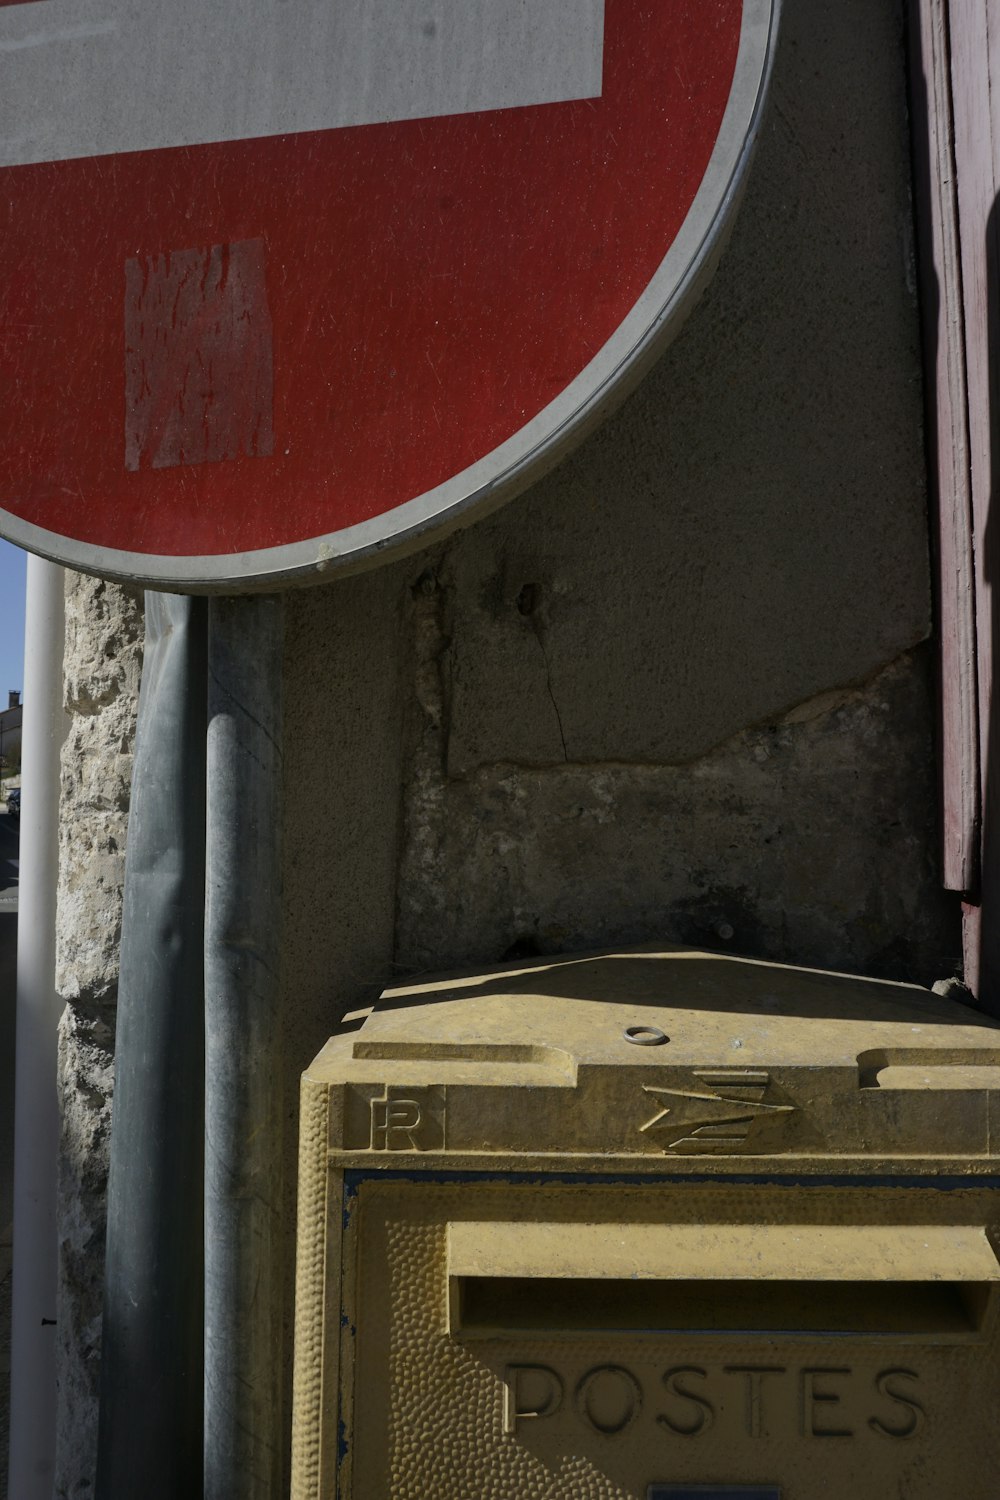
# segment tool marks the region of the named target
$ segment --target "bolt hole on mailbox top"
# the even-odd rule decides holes
[[[1000,1426],[995,1419],[1000,1380],[1000,1160],[1000,1027],[924,989],[670,946],[524,961],[483,973],[446,976],[388,990],[369,1014],[348,1019],[303,1076],[293,1463],[295,1500],[461,1500],[538,1496],[550,1500],[996,1500]],[[629,1045],[634,1029],[669,1037],[669,1045]]]
[[[175,590],[228,591],[320,578],[420,544],[503,502],[548,468],[640,378],[712,271],[736,206],[758,130],[775,38],[776,0],[268,0],[10,0],[0,5],[0,342],[6,394],[0,413],[0,535],[82,570]]]

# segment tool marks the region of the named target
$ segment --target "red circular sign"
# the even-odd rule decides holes
[[[773,0],[573,0],[588,16],[589,32],[564,39],[583,56],[579,77],[543,35],[513,39],[491,82],[466,57],[457,94],[437,76],[431,98],[399,68],[382,121],[361,96],[330,129],[266,133],[179,144],[168,101],[94,125],[82,103],[55,138],[40,136],[0,171],[0,340],[6,379],[0,418],[0,534],[73,566],[175,588],[239,587],[361,561],[454,524],[523,487],[597,416],[658,348],[716,247],[749,155],[773,40]],[[445,70],[455,8],[451,0],[401,1],[401,17],[431,12],[419,33]],[[371,35],[372,0],[341,0],[361,59],[374,69],[390,40]],[[70,0],[40,5],[0,5],[0,45],[18,20],[14,42],[47,11],[74,13]],[[27,44],[7,47],[5,69],[43,65]],[[553,28],[575,14],[564,0],[535,0]],[[208,117],[198,131],[261,130],[256,116],[243,127]],[[76,93],[100,94],[89,73]],[[150,147],[122,152],[116,146],[139,139]]]

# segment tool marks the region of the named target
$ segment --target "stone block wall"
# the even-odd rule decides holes
[[[58,1064],[62,1114],[59,1214],[60,1295],[58,1308],[59,1390],[55,1500],[83,1500],[93,1494],[107,1176],[113,1075],[115,1013],[126,837],[135,724],[143,644],[142,595],[102,581],[66,573],[65,704],[70,726],[62,753],[56,990],[66,1003],[60,1027]]]

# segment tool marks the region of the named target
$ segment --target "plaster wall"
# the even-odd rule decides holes
[[[773,98],[744,206],[714,282],[678,340],[622,410],[551,476],[499,514],[427,553],[373,573],[289,596],[286,615],[284,1050],[289,1310],[298,1076],[340,1015],[404,973],[602,944],[664,938],[928,983],[955,970],[960,950],[957,907],[939,891],[919,330],[913,278],[902,16],[899,0],[786,0]],[[62,1221],[65,1318],[60,1496],[90,1494],[101,1242],[124,808],[141,635],[135,604],[124,592],[73,583],[67,682],[74,724],[65,758],[60,987],[67,999],[62,1080],[66,1126]]]
[[[709,291],[670,351],[617,416],[530,494],[415,565],[407,618],[424,679],[411,699],[396,956],[405,966],[481,962],[510,952],[669,936],[734,944],[741,951],[931,981],[956,962],[955,913],[938,891],[928,655],[915,649],[931,633],[919,333],[914,290],[901,9],[893,2],[793,0],[787,6],[768,122],[734,236]]]

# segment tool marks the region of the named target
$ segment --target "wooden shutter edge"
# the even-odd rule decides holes
[[[962,251],[960,239],[948,0],[909,0],[910,99],[916,221],[924,354],[929,491],[935,536],[936,610],[939,643],[939,755],[943,885],[948,889],[974,897],[979,891],[981,814],[975,571]]]

